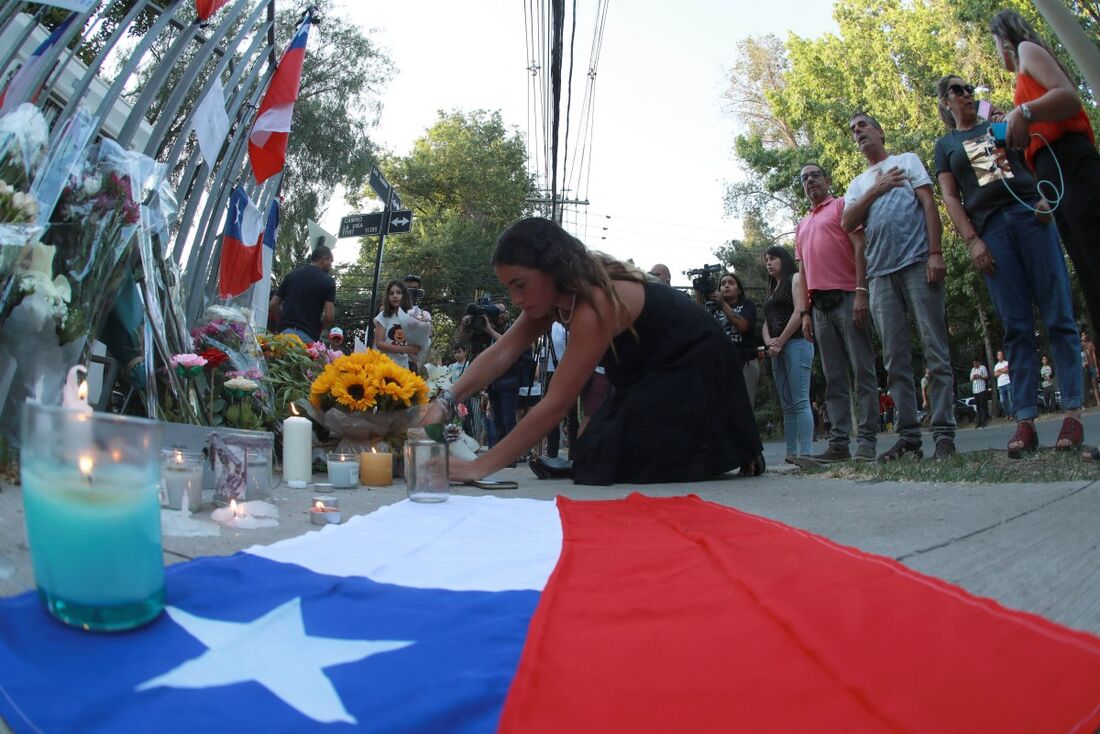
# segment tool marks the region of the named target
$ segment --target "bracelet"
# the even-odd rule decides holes
[[[858,292],[869,293],[868,288],[864,287],[856,286],[854,291]]]

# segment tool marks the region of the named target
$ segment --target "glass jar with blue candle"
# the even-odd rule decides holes
[[[161,427],[154,421],[26,403],[21,432],[21,474],[27,536],[38,593],[50,613],[64,623],[89,630],[114,631],[130,629],[148,623],[159,615],[164,606],[164,576],[159,503]]]

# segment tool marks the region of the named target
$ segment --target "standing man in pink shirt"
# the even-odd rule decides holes
[[[810,458],[819,464],[851,459],[849,447],[852,424],[851,397],[851,375],[854,375],[858,401],[858,422],[856,460],[875,461],[878,423],[878,393],[868,311],[866,273],[858,272],[854,246],[863,236],[861,232],[850,235],[840,225],[845,202],[830,195],[831,181],[826,171],[817,163],[808,163],[800,170],[801,183],[811,205],[810,211],[796,228],[796,258],[801,264],[800,287],[804,290],[802,302],[810,304],[809,309],[801,312],[803,335],[817,343],[826,381],[826,410],[832,421],[827,450]]]

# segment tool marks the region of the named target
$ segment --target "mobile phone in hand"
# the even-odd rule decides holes
[[[989,127],[990,133],[994,140],[995,146],[1002,148],[1006,147],[1007,123],[1001,122],[996,123],[991,123]]]

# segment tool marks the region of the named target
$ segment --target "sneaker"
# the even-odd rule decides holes
[[[944,438],[935,442],[934,460],[946,460],[956,455],[956,448],[952,439]]]
[[[851,458],[849,450],[846,445],[830,444],[824,452],[807,457],[811,461],[820,464],[828,464],[836,462],[849,460]]]
[[[923,458],[923,449],[919,443],[912,443],[904,439],[899,439],[891,448],[879,455],[877,461],[880,463],[885,463],[909,456],[913,457],[916,461]]]
[[[857,450],[853,458],[857,461],[866,462],[874,462],[876,458],[876,451],[874,446],[866,445],[868,446],[860,446]]]

